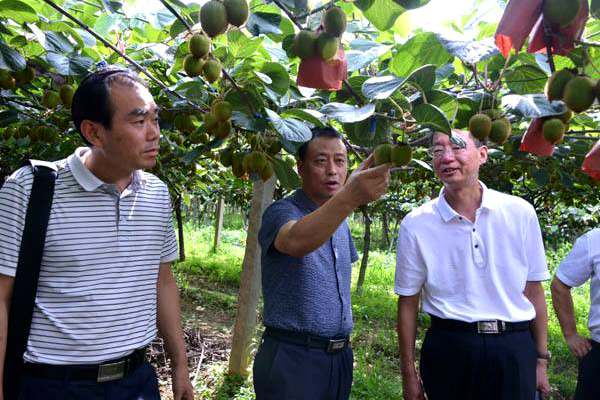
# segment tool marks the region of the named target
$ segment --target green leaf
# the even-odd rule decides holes
[[[274,111],[265,108],[265,112],[267,113],[268,117],[276,130],[280,135],[282,139],[282,144],[286,150],[291,154],[295,154],[300,146],[305,142],[311,139],[312,133],[306,124],[298,120],[290,118],[282,118]]]
[[[285,68],[281,64],[270,62],[265,63],[261,70],[262,73],[267,75],[272,81],[268,86],[279,95],[284,95],[288,91],[290,84],[290,80],[289,75]]]
[[[446,115],[447,119],[451,121],[455,119],[458,108],[458,102],[455,96],[446,92],[439,90],[433,90],[426,93],[426,96],[428,103],[436,106]]]
[[[0,69],[7,69],[13,71],[18,71],[22,70],[26,68],[26,61],[21,54],[8,45],[4,42],[0,40]]]
[[[423,161],[418,159],[413,158],[412,161],[413,161],[423,168],[429,171],[433,171],[432,167],[430,165]]]
[[[301,184],[300,178],[294,170],[289,164],[282,160],[277,158],[273,158],[271,159],[274,171],[281,185],[285,188],[289,190],[293,190],[299,187]]]
[[[261,12],[251,13],[247,22],[246,27],[254,36],[258,36],[261,34],[273,33],[274,34],[283,34],[282,30],[280,28],[280,24],[282,19],[281,15],[272,13]]]
[[[362,87],[362,92],[367,98],[372,100],[381,99],[386,99],[393,95],[393,93],[403,85],[406,79],[399,78],[392,76],[382,76],[380,77],[376,77],[370,78],[366,81],[364,83]]]
[[[241,30],[230,30],[227,35],[228,37],[228,49],[231,53],[233,57],[240,59],[247,58],[253,56],[258,50],[263,42],[263,38],[249,38],[243,34]]]
[[[401,6],[392,0],[356,0],[355,5],[362,10],[365,17],[379,30],[384,31],[392,28],[398,17],[403,14],[406,10]]]
[[[505,77],[505,81],[511,92],[518,94],[530,94],[543,92],[545,84],[548,78],[545,72],[538,67],[533,65],[520,65],[506,72]]]
[[[532,95],[507,95],[502,98],[502,105],[515,113],[524,117],[532,119],[563,114],[567,109],[566,105],[561,101],[554,101],[550,103],[544,94],[536,94]]]
[[[0,16],[12,19],[13,20],[20,24],[27,23],[36,22],[39,18],[36,12],[32,7],[25,3],[21,1],[15,0],[5,0],[0,2]]]
[[[408,82],[414,85],[422,91],[426,92],[430,90],[435,83],[436,77],[435,73],[436,69],[436,65],[425,65],[415,70],[406,78],[405,82]]]
[[[443,112],[438,107],[431,104],[421,104],[413,108],[412,115],[418,123],[435,131],[450,134],[451,132],[451,127],[450,123]]]
[[[466,64],[474,64],[486,60],[500,53],[494,42],[493,38],[487,38],[481,41],[470,40],[463,37],[457,37],[457,35],[451,35],[443,33],[436,33],[437,38],[441,45],[452,55],[457,57]]]
[[[115,28],[119,21],[118,17],[108,14],[104,14],[99,17],[96,21],[94,25],[94,30],[101,36],[106,37],[111,30]]]
[[[390,64],[390,68],[391,72],[400,77],[406,77],[412,72],[426,64],[431,64],[437,66],[445,64],[451,60],[451,56],[443,47],[439,42],[434,33],[420,33],[410,39],[402,45],[398,46],[397,51]]]
[[[346,52],[346,56],[348,64],[348,72],[353,72],[366,67],[372,63],[384,54],[388,52],[390,48],[390,46],[383,45],[372,41],[362,39],[352,40],[350,44],[351,50]]]
[[[69,54],[65,55],[61,53],[49,52],[46,55],[46,60],[59,74],[67,76],[81,76],[89,73],[94,63],[94,62],[91,58],[80,56],[76,54]]]
[[[328,117],[332,119],[335,119],[342,123],[352,123],[362,121],[370,117],[375,111],[375,104],[371,103],[361,107],[354,106],[349,104],[341,103],[334,103],[325,104],[320,111]]]
[[[389,134],[390,126],[388,118],[376,117],[372,117],[368,119],[354,124],[344,124],[344,129],[352,143],[361,146],[370,147],[374,147],[379,144],[389,141]]]
[[[281,113],[281,117],[293,117],[307,122],[315,126],[323,127],[324,125],[320,118],[323,118],[323,114],[318,111],[310,109],[288,109]]]

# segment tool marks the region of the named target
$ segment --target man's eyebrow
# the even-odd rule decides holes
[[[151,113],[157,114],[159,111],[159,107],[155,107],[150,110],[143,108],[135,108],[126,115],[129,117],[145,116]]]

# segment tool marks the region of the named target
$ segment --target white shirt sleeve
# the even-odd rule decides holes
[[[587,234],[579,238],[575,243],[571,251],[558,267],[556,274],[557,278],[566,285],[573,287],[581,286],[583,284],[591,277],[593,270],[593,264],[590,252],[589,239]]]
[[[549,279],[550,275],[548,270],[543,241],[541,232],[537,216],[532,207],[525,229],[524,242],[524,247],[527,257],[528,267],[527,281],[543,281]]]
[[[25,188],[17,178],[12,177],[6,180],[0,191],[0,227],[0,274],[11,277],[15,276],[20,253],[21,241],[24,228],[29,198],[29,193],[30,189]]]
[[[407,228],[405,224],[401,224],[398,235],[396,268],[395,275],[395,285],[394,290],[397,295],[406,296],[411,296],[419,293],[426,279],[427,273],[426,266],[420,253],[417,241],[413,234]]]

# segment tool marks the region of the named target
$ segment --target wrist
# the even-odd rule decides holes
[[[335,200],[337,204],[344,212],[349,215],[355,209],[359,206],[352,198],[351,194],[348,190],[345,184],[340,191],[334,195],[333,199]]]

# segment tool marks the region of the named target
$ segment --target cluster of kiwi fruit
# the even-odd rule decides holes
[[[232,128],[231,118],[232,116],[232,108],[229,102],[222,100],[215,100],[213,103],[209,112],[204,114],[203,118],[205,131],[216,138],[221,139],[227,138],[231,132]]]
[[[292,52],[302,60],[312,58],[316,56],[321,57],[324,61],[328,61],[332,59],[337,55],[340,44],[340,38],[346,30],[346,15],[342,9],[338,7],[332,7],[326,11],[323,15],[321,23],[323,29],[319,34],[309,30],[302,30],[295,35],[292,45]]]
[[[249,10],[247,0],[210,0],[201,7],[200,14],[200,20],[203,31],[210,37],[214,37],[220,34],[225,33],[230,25],[238,27],[242,26],[248,20]]]
[[[222,70],[222,66],[218,59],[213,58],[209,58],[211,43],[210,38],[201,33],[195,33],[188,41],[188,45],[190,53],[184,58],[183,65],[184,70],[189,77],[195,77],[201,75],[211,84],[220,78]]]
[[[225,148],[220,154],[220,162],[226,167],[231,167],[233,175],[239,178],[243,178],[249,174],[257,174],[264,182],[273,176],[274,172],[273,165],[270,159],[281,151],[281,145],[276,138],[272,138],[264,140],[257,135],[252,135],[249,140],[252,145],[251,151],[247,152],[236,150],[232,147]]]
[[[393,167],[399,167],[407,165],[412,159],[412,149],[407,143],[402,143],[393,145],[388,143],[384,143],[375,147],[373,151],[374,157],[374,162],[375,166],[382,165],[382,164],[391,163]]]
[[[469,130],[475,138],[481,141],[489,140],[499,145],[505,144],[512,132],[512,127],[508,118],[502,115],[501,111],[497,109],[486,109],[472,116],[469,121]]]
[[[54,90],[50,89],[45,91],[42,98],[42,103],[46,108],[51,109],[56,108],[59,104],[63,104],[65,107],[70,108],[72,104],[73,97],[75,92],[75,88],[69,84],[61,85],[58,92]]]
[[[14,90],[18,86],[22,86],[27,84],[31,82],[35,77],[36,73],[34,68],[30,66],[26,66],[26,68],[18,71],[10,72],[4,69],[0,69],[0,89],[10,90]]]
[[[213,83],[221,77],[222,70],[222,66],[218,59],[213,58],[209,56],[211,45],[211,38],[215,37],[227,31],[230,24],[238,27],[242,25],[247,21],[249,13],[249,8],[246,0],[211,0],[203,5],[200,11],[200,21],[204,34],[200,33],[196,33],[188,40],[189,54],[184,58],[183,65],[184,70],[188,76],[193,77],[201,75],[210,83]]]
[[[41,142],[48,143],[52,143],[59,139],[59,131],[50,125],[21,125],[19,126],[9,126],[0,131],[0,138],[6,141],[12,138],[17,139],[22,139],[28,137],[32,143]]]
[[[544,136],[547,141],[554,144],[561,141],[567,129],[567,125],[573,114],[583,112],[590,108],[596,99],[600,97],[600,81],[596,81],[584,75],[577,75],[572,71],[568,69],[562,69],[553,73],[547,81],[545,89],[545,93],[549,101],[562,100],[569,109],[560,116],[547,118],[544,122],[543,129]]]

